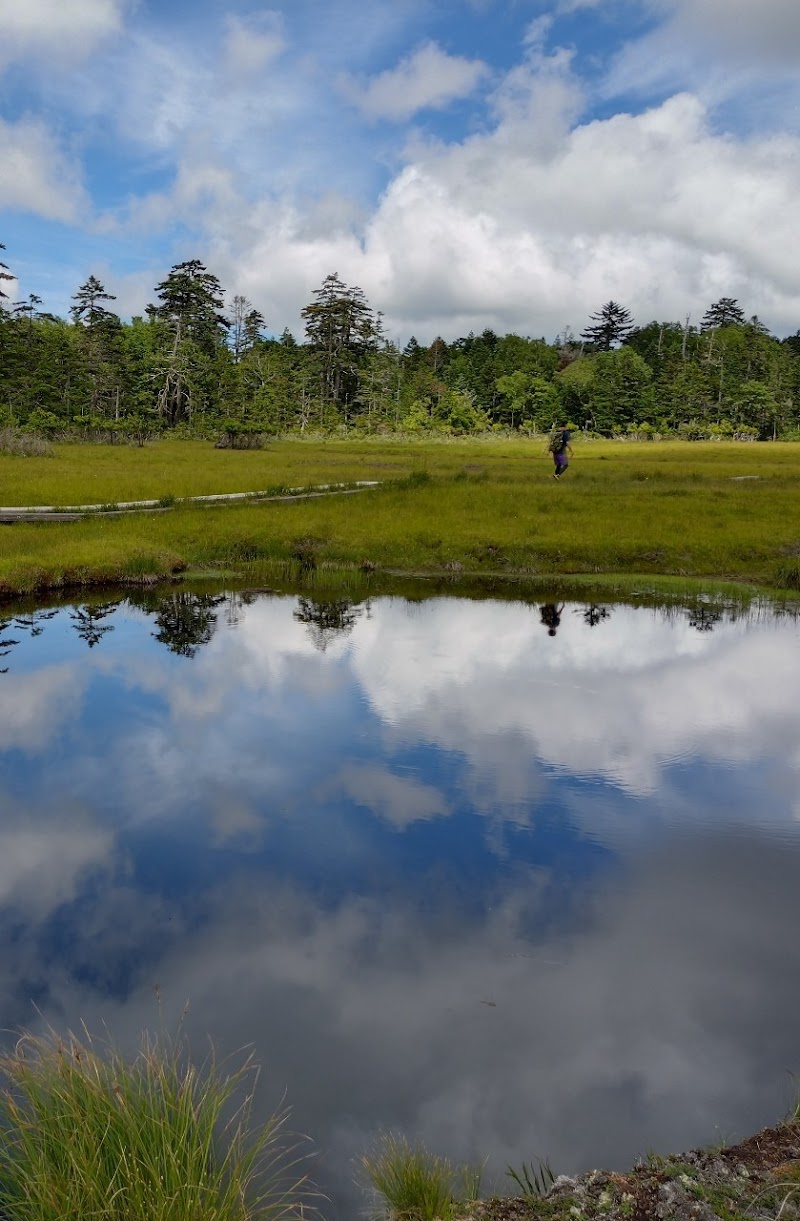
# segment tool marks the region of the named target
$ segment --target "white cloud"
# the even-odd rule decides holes
[[[412,778],[398,775],[382,767],[365,765],[348,764],[331,783],[329,792],[336,794],[339,790],[356,804],[385,819],[401,830],[418,821],[447,815],[450,811],[447,801],[439,790]]]
[[[699,40],[719,51],[745,57],[750,60],[764,56],[773,61],[789,63],[796,67],[797,56],[800,51],[800,8],[795,0],[649,0],[649,6],[656,11],[671,14],[666,30],[669,36],[680,35],[692,42]]]
[[[341,80],[342,89],[371,120],[383,118],[399,121],[406,120],[419,111],[427,108],[440,109],[455,100],[469,96],[488,72],[487,66],[480,60],[473,60],[447,54],[437,44],[430,42],[422,46],[392,69],[386,70],[362,85],[346,77]]]
[[[17,59],[32,55],[60,59],[85,59],[100,41],[121,30],[123,12],[126,0],[49,0],[0,0],[0,28],[2,35],[0,46],[0,69]]]
[[[15,124],[5,122],[0,117],[0,208],[17,209],[34,213],[46,219],[69,222],[77,220],[81,212],[90,213],[90,207],[82,181],[80,170],[61,151],[52,135],[40,120],[25,117]]]
[[[515,69],[495,95],[495,128],[452,144],[418,144],[409,151],[408,164],[393,178],[363,231],[349,226],[310,232],[299,209],[274,198],[255,204],[245,221],[226,211],[207,217],[214,261],[224,281],[294,328],[311,291],[333,267],[349,282],[361,283],[373,304],[384,311],[390,334],[429,340],[438,332],[449,338],[486,325],[551,337],[569,323],[579,329],[590,310],[611,297],[623,300],[638,319],[696,317],[720,294],[735,296],[778,331],[795,331],[800,310],[800,251],[794,235],[794,201],[800,194],[800,139],[790,135],[737,137],[718,133],[700,99],[683,93],[645,112],[580,123],[573,118],[582,95],[563,56],[544,65]]]
[[[154,658],[150,666],[125,662],[116,671],[133,688],[161,694],[165,707],[162,721],[140,726],[120,745],[113,773],[134,794],[144,781],[159,794],[139,803],[151,817],[160,816],[192,792],[201,806],[230,800],[230,785],[223,793],[218,778],[237,771],[236,799],[243,806],[289,808],[301,789],[321,806],[340,793],[400,828],[420,819],[448,816],[450,796],[392,769],[391,750],[398,743],[429,743],[464,760],[463,785],[475,810],[529,819],[543,768],[603,780],[640,796],[658,791],[664,766],[689,758],[743,767],[762,759],[774,760],[773,773],[785,787],[783,806],[790,810],[800,795],[800,774],[795,744],[800,738],[800,714],[792,694],[800,685],[800,662],[792,623],[758,631],[745,621],[720,624],[713,633],[699,633],[683,615],[670,624],[658,614],[618,607],[598,628],[587,628],[571,606],[565,609],[557,638],[550,638],[540,622],[539,607],[504,603],[433,600],[412,609],[400,600],[381,599],[345,633],[337,633],[322,659],[301,623],[294,620],[292,599],[261,599],[244,609],[235,632],[219,632],[188,669],[175,670]],[[354,682],[388,742],[388,755],[376,763],[342,765],[334,729],[338,701]],[[319,709],[326,731],[299,777],[287,738],[306,724],[308,706]],[[88,799],[96,779],[84,761],[71,789]],[[783,682],[777,685],[762,682],[780,656]],[[231,742],[248,762],[245,769],[231,767]]]
[[[72,663],[63,663],[41,669],[31,674],[6,674],[0,687],[0,750],[18,749],[31,753],[38,753],[51,748],[58,733],[74,720],[79,711],[87,679],[85,673]]]
[[[107,867],[113,853],[114,837],[107,829],[95,826],[78,811],[72,811],[66,820],[61,810],[46,816],[28,810],[13,813],[4,801],[4,817],[0,832],[0,905],[12,905],[24,911],[29,919],[42,920],[60,905],[73,899],[87,873]]]
[[[260,72],[287,48],[281,13],[265,12],[246,20],[231,14],[227,18],[227,27],[223,53],[224,72],[235,81],[249,78]]]

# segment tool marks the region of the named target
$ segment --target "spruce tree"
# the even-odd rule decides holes
[[[745,321],[744,311],[738,306],[737,300],[729,297],[723,297],[709,307],[702,319],[701,330],[706,331],[733,324],[742,325]]]
[[[624,341],[633,328],[633,321],[630,312],[617,302],[610,300],[597,313],[590,315],[593,325],[588,326],[581,334],[582,339],[602,351],[608,351],[616,344]]]

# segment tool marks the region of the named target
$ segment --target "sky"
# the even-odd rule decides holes
[[[300,311],[330,272],[363,289],[395,341],[451,339],[487,327],[551,340],[569,326],[578,333],[609,298],[624,303],[639,322],[699,320],[710,302],[729,295],[781,336],[800,329],[800,248],[794,227],[800,177],[800,5],[790,0],[293,0],[0,0],[0,231],[14,299],[39,294],[44,308],[65,316],[75,289],[92,273],[115,295],[123,318],[142,311],[172,263],[198,257],[219,278],[228,297],[242,293],[265,315],[269,332],[303,334]]]

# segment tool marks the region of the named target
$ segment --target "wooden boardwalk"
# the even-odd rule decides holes
[[[111,505],[93,504],[61,507],[53,506],[0,506],[0,524],[8,525],[22,522],[44,524],[71,522],[95,516],[114,517],[135,513],[162,513],[187,505],[212,506],[230,504],[249,500],[255,503],[284,502],[336,495],[351,495],[381,486],[380,481],[358,481],[352,484],[333,484],[321,485],[311,489],[295,488],[276,494],[265,491],[205,495],[174,499],[174,504],[165,505],[156,499],[122,502]]]

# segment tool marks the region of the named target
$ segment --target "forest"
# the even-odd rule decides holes
[[[37,294],[16,302],[6,295],[13,269],[0,263],[0,428],[47,437],[139,442],[161,432],[210,437],[233,448],[257,447],[268,436],[293,433],[537,433],[560,422],[605,437],[763,440],[800,438],[800,332],[780,340],[729,296],[710,304],[698,326],[676,321],[636,323],[626,306],[610,300],[591,313],[580,335],[567,330],[551,341],[488,330],[447,342],[439,336],[426,346],[412,336],[402,348],[385,336],[381,316],[358,286],[347,286],[336,273],[329,274],[302,312],[305,333],[299,340],[288,331],[271,338],[261,311],[241,294],[227,300],[219,280],[197,259],[173,265],[143,314],[124,322],[113,310],[114,297],[94,275],[76,289],[68,320],[41,310]]]

